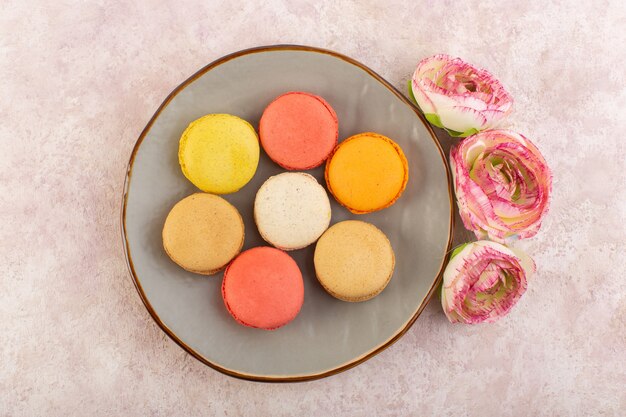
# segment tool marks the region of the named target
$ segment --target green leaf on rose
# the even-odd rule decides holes
[[[412,81],[410,78],[408,81],[408,94],[410,99],[413,103],[417,105],[417,102],[413,93],[412,88]]]
[[[444,128],[452,137],[467,137],[475,134],[479,132],[479,130],[472,128],[464,132],[460,132]]]
[[[454,248],[451,254],[450,259],[451,260],[468,245],[472,242],[467,242],[465,243],[460,245]]]
[[[426,112],[424,115],[428,121],[430,123],[435,126],[440,128],[444,128],[444,127],[441,122],[440,118],[437,114],[431,113],[426,114]]]

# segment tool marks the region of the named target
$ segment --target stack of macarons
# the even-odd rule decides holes
[[[164,223],[162,235],[165,252],[176,264],[190,272],[208,275],[224,270],[222,293],[224,304],[233,318],[245,326],[271,330],[287,324],[297,316],[305,299],[302,272],[287,251],[302,249],[316,242],[313,261],[318,281],[329,294],[341,300],[355,302],[371,299],[384,289],[393,275],[395,259],[391,244],[383,232],[370,223],[354,220],[340,222],[329,228],[332,212],[326,189],[311,175],[304,172],[326,163],[324,175],[327,189],[337,202],[354,214],[370,213],[391,206],[400,197],[408,182],[408,164],[402,150],[394,141],[380,134],[369,132],[357,134],[338,143],[338,118],[330,104],[321,97],[305,92],[288,92],[270,102],[259,121],[259,135],[249,122],[231,114],[209,114],[194,121],[186,128],[180,139],[178,157],[183,175],[204,193],[191,194],[174,205]],[[243,220],[237,208],[218,195],[237,192],[254,177],[259,162],[260,146],[271,159],[287,171],[267,179],[257,191],[254,203],[254,219],[261,237],[271,246],[256,247],[242,252],[245,236]]]

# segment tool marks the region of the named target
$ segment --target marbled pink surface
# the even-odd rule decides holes
[[[5,0],[0,3],[0,294],[0,416],[81,415],[190,415],[337,416],[341,415],[618,416],[626,411],[626,174],[626,79],[626,7],[622,1],[572,2],[520,1],[396,1],[364,2],[254,1],[138,2],[62,2]],[[457,55],[494,72],[517,99],[509,125],[534,140],[555,172],[552,207],[538,236],[520,244],[536,259],[540,272],[530,280],[527,292],[509,316],[494,324],[470,327],[448,324],[437,301],[432,301],[410,331],[392,347],[357,368],[324,380],[298,384],[259,384],[228,378],[202,365],[169,340],[146,313],[128,275],[120,239],[119,214],[123,180],[130,150],[147,121],[168,93],[198,68],[227,53],[256,45],[295,42],[334,49],[362,61],[403,90],[418,60],[437,51]]]

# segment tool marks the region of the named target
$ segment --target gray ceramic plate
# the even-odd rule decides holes
[[[129,268],[140,296],[153,318],[172,339],[200,361],[231,376],[264,381],[297,381],[324,377],[355,366],[389,346],[407,330],[425,306],[438,284],[452,235],[452,206],[450,182],[445,158],[432,132],[415,107],[387,82],[362,64],[334,52],[301,46],[271,46],[237,52],[213,62],[188,79],[167,97],[138,139],[131,157],[126,180],[122,214],[123,236]],[[188,123],[208,113],[231,113],[247,120],[256,127],[265,106],[279,94],[294,90],[306,91],[323,96],[338,114],[340,140],[363,131],[379,132],[395,140],[403,149],[409,162],[410,176],[406,191],[393,207],[373,214],[357,216],[351,214],[332,200],[332,223],[354,218],[372,222],[388,235],[396,254],[395,273],[386,289],[374,299],[360,303],[342,302],[325,293],[316,280],[313,265],[314,245],[291,253],[302,270],[305,284],[305,300],[301,312],[293,322],[275,331],[266,331],[239,326],[229,315],[220,296],[222,274],[206,277],[186,272],[170,261],[162,248],[161,231],[167,213],[177,201],[198,190],[182,175],[177,160],[178,140]],[[264,244],[253,221],[253,199],[260,185],[270,176],[283,171],[262,152],[259,167],[253,179],[239,193],[223,196],[239,209],[245,221],[246,235],[244,249]],[[310,171],[323,185],[323,167]]]

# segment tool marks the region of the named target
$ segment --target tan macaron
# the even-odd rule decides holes
[[[393,273],[395,261],[394,253],[390,243],[385,234],[372,224],[361,221],[350,220],[338,223],[330,227],[319,239],[315,249],[314,264],[318,280],[328,293],[337,298],[345,301],[356,302],[368,300],[379,294],[387,285]]]
[[[172,208],[165,221],[162,234],[164,248],[169,257],[177,264],[188,271],[205,275],[211,275],[223,269],[241,250],[244,240],[244,224],[241,216],[236,208],[224,199],[216,195],[204,193],[196,193],[181,200]]]

